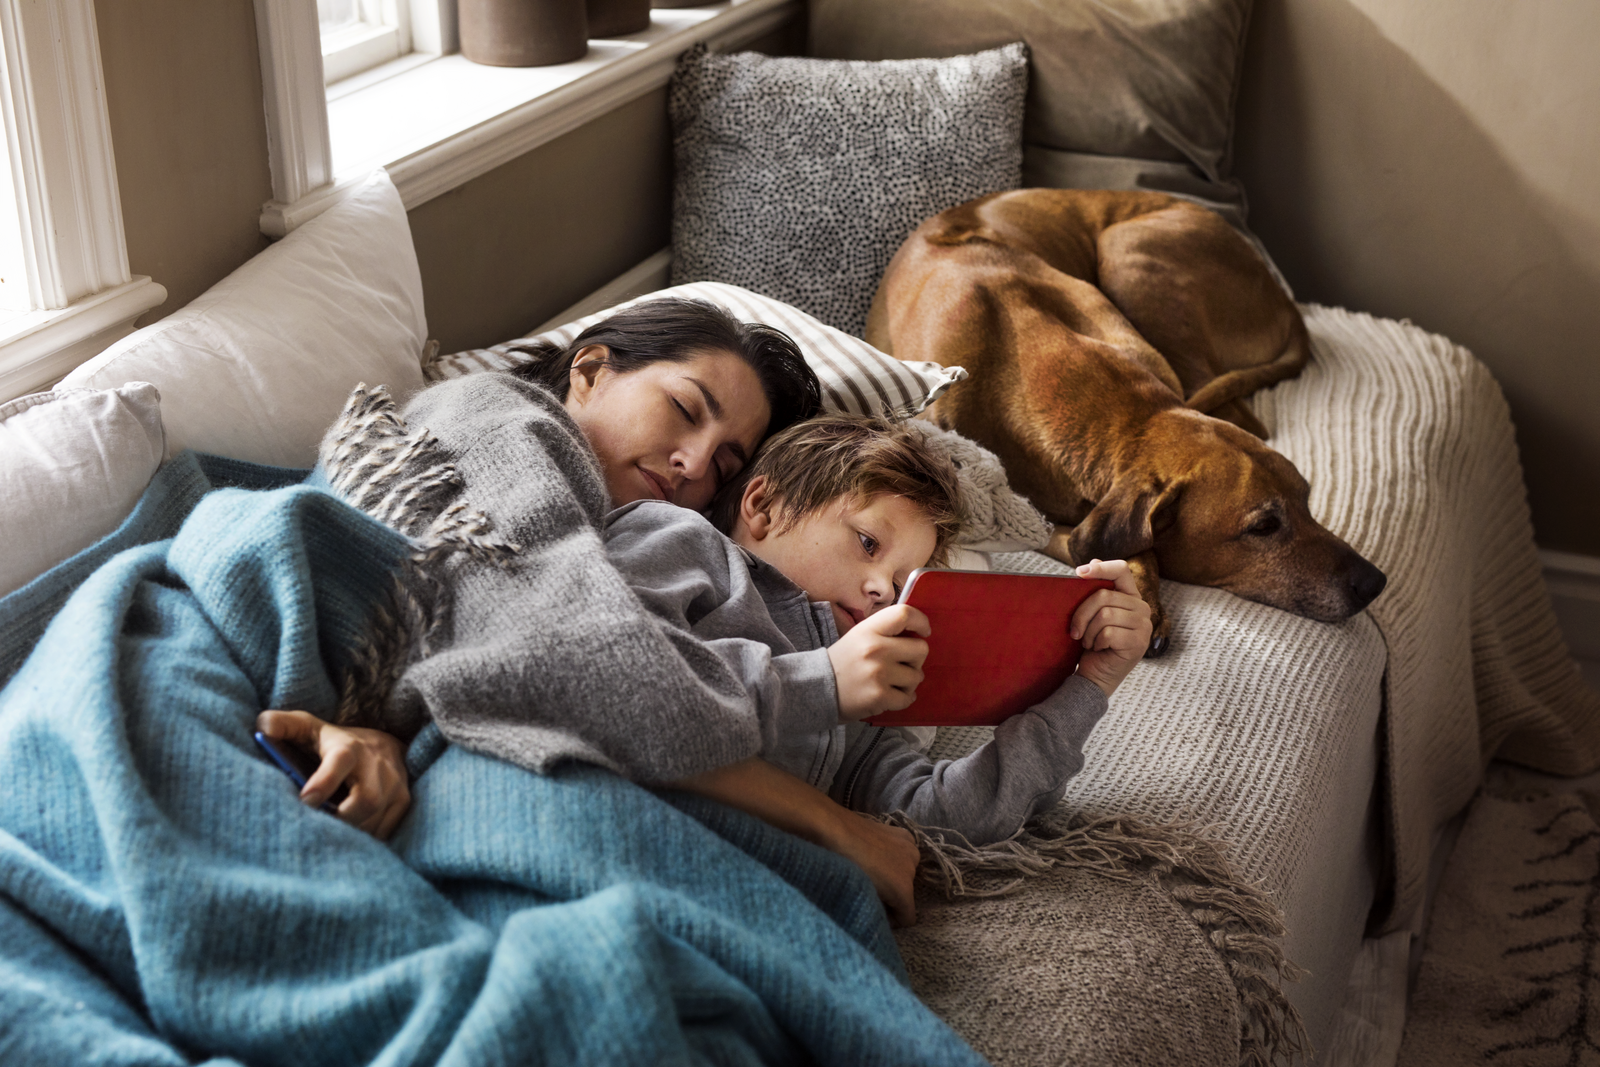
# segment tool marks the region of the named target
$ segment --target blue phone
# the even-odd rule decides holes
[[[278,766],[294,783],[297,789],[303,788],[306,782],[320,764],[320,758],[288,742],[276,742],[258,731],[253,734],[256,742],[274,764]],[[337,805],[347,793],[346,787],[342,784],[334,795],[321,805],[321,810],[337,815]]]

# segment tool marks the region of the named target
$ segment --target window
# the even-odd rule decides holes
[[[316,0],[324,85],[347,82],[340,90],[349,91],[347,80],[370,71],[380,77],[455,51],[455,0]],[[401,60],[413,60],[407,64],[396,64]]]
[[[408,0],[317,0],[317,7],[325,84],[332,83],[409,53],[412,49]]]
[[[586,57],[551,67],[515,68],[477,66],[458,54],[454,0],[255,0],[274,195],[263,207],[260,224],[264,233],[278,238],[324,210],[378,167],[387,169],[408,209],[415,207],[668,82],[679,54],[700,40],[718,49],[735,49],[803,15],[801,0],[707,0],[702,6],[653,9],[650,28],[619,40],[592,40]],[[339,77],[331,58],[337,47],[392,25],[399,34],[404,16],[409,50]]]
[[[147,278],[131,276],[126,251],[92,0],[36,0],[30,3],[0,2],[0,202],[0,401],[42,389],[131,329],[136,316],[166,300],[165,290]]]

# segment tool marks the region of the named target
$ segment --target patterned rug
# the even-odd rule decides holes
[[[1424,956],[1398,1062],[1399,1067],[1440,1067],[1476,1064],[1509,1067],[1600,1067],[1600,876],[1600,828],[1591,807],[1597,800],[1573,792],[1514,802],[1482,794],[1474,800],[1445,873],[1428,930]]]

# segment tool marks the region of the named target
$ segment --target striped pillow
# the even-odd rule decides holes
[[[876,414],[899,419],[917,414],[954,383],[968,377],[965,369],[926,362],[899,361],[793,307],[729,283],[697,282],[658,291],[532,337],[516,339],[485,349],[473,349],[433,357],[423,369],[430,381],[451,378],[482,370],[506,370],[528,360],[528,355],[510,349],[536,341],[548,341],[564,347],[584,329],[628,306],[669,296],[701,299],[722,306],[741,321],[762,323],[784,331],[796,342],[821,384],[824,410],[835,413]]]

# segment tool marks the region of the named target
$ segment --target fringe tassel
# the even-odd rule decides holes
[[[458,498],[464,485],[453,464],[441,455],[437,438],[424,429],[410,430],[400,417],[387,387],[360,384],[353,390],[319,450],[319,464],[334,492],[347,502],[410,538],[415,549],[392,581],[388,603],[376,605],[368,621],[366,637],[351,652],[351,664],[343,680],[336,721],[342,725],[376,726],[406,738],[424,724],[396,721],[389,699],[407,665],[428,654],[448,611],[448,587],[443,575],[450,561],[461,556],[506,567],[521,548],[491,535],[492,521]]]
[[[1240,1067],[1267,1067],[1308,1054],[1308,1040],[1301,1017],[1282,991],[1281,982],[1299,980],[1306,973],[1285,956],[1279,940],[1287,933],[1280,910],[1266,891],[1242,878],[1227,855],[1227,844],[1210,834],[1214,828],[1189,821],[1159,824],[1121,815],[1089,820],[1075,818],[1055,826],[1038,822],[997,843],[977,847],[955,831],[922,827],[897,811],[883,819],[912,833],[923,855],[917,879],[951,899],[959,897],[993,898],[1016,893],[1028,880],[1060,867],[1085,870],[1120,881],[1151,880],[1183,906],[1225,966],[1240,999]]]

